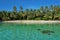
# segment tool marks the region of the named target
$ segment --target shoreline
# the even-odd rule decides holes
[[[50,21],[40,20],[14,20],[12,21],[1,21],[4,23],[19,23],[30,24],[39,24],[50,23],[60,23],[60,21],[56,21],[52,20],[54,21],[48,20]]]

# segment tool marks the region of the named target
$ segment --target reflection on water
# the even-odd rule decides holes
[[[0,40],[60,40],[60,24],[20,24],[8,23],[0,23]],[[41,32],[44,30],[48,30],[52,31],[51,30],[55,32],[50,35],[44,34]]]

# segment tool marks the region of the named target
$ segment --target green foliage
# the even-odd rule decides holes
[[[16,6],[13,7],[13,11],[3,11],[5,10],[1,11],[0,12],[0,19],[1,21],[12,20],[60,20],[60,6],[55,6],[51,5],[50,7],[46,6],[45,7],[41,6],[40,9],[29,9],[23,10],[23,8],[24,7],[20,6],[20,10],[18,12]]]
[[[35,20],[40,20],[40,18],[35,18]]]

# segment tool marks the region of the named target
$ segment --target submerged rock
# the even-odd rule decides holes
[[[36,30],[40,30],[42,29],[38,29]]]
[[[41,33],[50,35],[52,33],[56,33],[54,31],[46,30],[41,31],[43,32]]]

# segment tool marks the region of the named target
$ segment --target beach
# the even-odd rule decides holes
[[[30,24],[39,24],[50,23],[60,23],[60,21],[54,21],[48,20],[50,21],[40,20],[16,20],[12,21],[4,21],[2,22],[9,23],[19,23]]]

